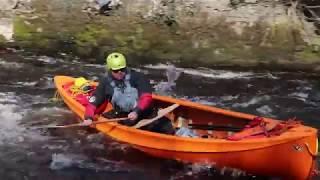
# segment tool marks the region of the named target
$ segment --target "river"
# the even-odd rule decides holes
[[[1,179],[10,180],[44,179],[48,180],[55,179],[81,180],[92,179],[155,179],[168,179],[172,180],[185,179],[271,179],[271,177],[262,177],[248,174],[240,170],[224,168],[219,170],[207,165],[185,164],[174,161],[155,158],[140,152],[127,145],[119,143],[89,128],[60,129],[52,130],[34,128],[41,125],[68,124],[77,122],[75,117],[63,103],[55,103],[51,101],[55,91],[52,79],[56,75],[82,76],[95,80],[104,72],[104,66],[100,64],[87,64],[84,60],[62,54],[57,58],[37,55],[21,50],[0,51],[0,117],[1,121],[0,130],[0,160],[1,164],[0,173]],[[166,72],[173,66],[164,64],[147,64],[133,69],[143,72],[149,78],[156,92],[201,103],[243,112],[280,119],[286,119],[295,117],[308,125],[320,127],[320,94],[319,75],[301,72],[240,71],[236,70],[209,69],[198,67],[191,69],[177,67],[176,71],[182,72],[176,81],[170,81],[172,86],[168,87]]]

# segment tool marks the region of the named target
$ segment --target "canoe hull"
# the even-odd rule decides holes
[[[315,162],[315,157],[317,153],[317,130],[313,128],[301,125],[297,128],[293,128],[279,136],[264,138],[254,138],[237,141],[233,141],[222,139],[188,138],[179,137],[155,133],[132,128],[114,123],[97,124],[95,128],[110,137],[122,142],[130,144],[134,147],[144,152],[157,157],[172,159],[188,162],[208,164],[216,165],[218,168],[223,166],[240,169],[252,174],[284,177],[288,179],[305,179],[309,178]],[[226,119],[230,118],[230,123],[234,118],[253,119],[254,115],[240,113],[207,106],[168,97],[153,95],[153,100],[168,103],[178,103],[181,107],[205,112],[202,114],[213,114],[207,118],[216,117]],[[65,83],[73,80],[73,78],[64,76],[56,76],[54,80],[59,93],[66,104],[77,116],[83,119],[84,111],[84,107],[68,95],[62,87]],[[111,108],[110,104],[106,110]],[[103,116],[98,119],[103,120]],[[278,120],[270,120],[275,122]]]
[[[311,158],[306,145],[307,139],[302,140],[280,145],[276,147],[272,146],[272,147],[247,151],[235,152],[223,152],[221,153],[217,152],[213,153],[193,152],[177,152],[151,148],[140,146],[136,146],[136,148],[150,155],[162,158],[173,159],[180,161],[196,163],[198,164],[211,165],[218,168],[229,167],[244,170],[249,173],[257,175],[270,175],[278,177],[284,177],[287,179],[296,180],[307,179],[315,167],[315,161]],[[315,141],[314,137],[309,140],[311,142]],[[286,152],[283,152],[285,148]],[[296,164],[300,164],[297,167]]]
[[[179,161],[195,163],[207,165],[212,165],[219,168],[227,167],[240,169],[252,174],[259,175],[281,177],[292,180],[308,179],[311,175],[315,167],[316,160],[315,159],[317,136],[311,136],[299,139],[263,147],[255,148],[253,147],[249,148],[251,143],[250,141],[244,142],[240,141],[234,142],[230,141],[224,142],[216,142],[198,143],[194,142],[193,146],[198,146],[198,149],[188,150],[188,142],[177,142],[181,138],[173,139],[162,139],[152,135],[156,133],[145,134],[144,137],[137,135],[130,130],[110,124],[99,126],[96,128],[116,140],[133,145],[133,147],[153,156],[168,159],[174,159]],[[218,150],[222,146],[226,146],[226,150]],[[139,143],[135,142],[135,139],[139,139]],[[238,146],[242,146],[242,151]]]

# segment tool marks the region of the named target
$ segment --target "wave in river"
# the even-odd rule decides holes
[[[195,69],[181,68],[176,68],[176,70],[184,73],[185,74],[193,75],[196,76],[200,76],[208,78],[219,79],[234,79],[245,78],[243,79],[249,78],[254,75],[250,72],[236,72],[221,70],[215,70],[204,68]],[[172,66],[173,65],[158,64],[156,65],[147,65],[145,66],[146,68],[155,69],[165,70]]]

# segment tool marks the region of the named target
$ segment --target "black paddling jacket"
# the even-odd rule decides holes
[[[110,102],[114,92],[114,88],[111,84],[112,80],[117,86],[123,84],[125,80],[117,80],[113,78],[112,77],[111,73],[109,74],[104,76],[99,80],[99,84],[96,89],[92,96],[88,99],[90,103],[86,106],[85,117],[85,118],[92,117],[94,116],[96,109],[96,108],[100,106],[106,102]],[[132,87],[137,89],[138,93],[138,101],[137,106],[134,111],[135,111],[139,114],[140,112],[145,110],[151,107],[152,101],[152,89],[149,81],[145,78],[143,74],[135,71],[131,70],[128,69],[126,73],[130,73],[130,77],[129,82]]]

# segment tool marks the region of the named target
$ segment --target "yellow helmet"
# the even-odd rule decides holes
[[[106,69],[109,70],[118,70],[126,67],[126,59],[124,55],[120,53],[114,52],[116,53],[111,53],[106,59]]]

